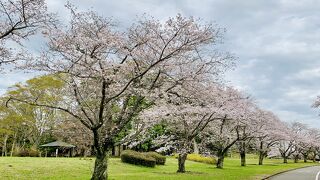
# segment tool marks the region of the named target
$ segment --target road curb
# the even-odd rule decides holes
[[[292,171],[299,169],[307,168],[311,167],[320,166],[320,164],[318,165],[313,165],[302,167],[300,167],[296,168],[283,171],[273,174],[264,178],[261,179],[263,180],[268,180],[268,179],[280,174]]]

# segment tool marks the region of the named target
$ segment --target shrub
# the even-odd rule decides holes
[[[193,161],[195,162],[199,162],[209,164],[216,164],[217,160],[216,162],[216,158],[212,157],[209,157],[198,154],[188,154],[187,156],[187,160]],[[180,157],[179,156],[179,154],[174,154],[173,156],[176,158]]]
[[[25,157],[29,156],[28,150],[26,149],[19,149],[21,150],[17,150],[14,154],[16,156],[21,157]]]
[[[146,156],[152,157],[156,160],[156,164],[161,165],[165,165],[166,159],[166,157],[156,152],[148,152],[144,154],[148,155]]]
[[[209,157],[203,156],[199,154],[188,154],[187,159],[188,160],[198,162],[209,164],[216,164],[216,159],[213,157]]]
[[[130,150],[126,150],[121,153],[121,161],[127,163],[132,164],[145,166],[150,167],[155,167],[156,163],[156,159],[143,153],[141,153],[134,151]]]
[[[17,147],[13,152],[13,156],[22,157],[38,157],[39,155],[39,151],[35,148],[21,148]]]
[[[40,153],[36,148],[32,147],[33,148],[28,149],[28,156],[33,157],[38,157]]]

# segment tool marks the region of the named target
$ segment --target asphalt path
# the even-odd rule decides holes
[[[310,167],[298,169],[290,171],[276,175],[268,179],[271,180],[320,180],[320,166],[312,166],[314,167]]]

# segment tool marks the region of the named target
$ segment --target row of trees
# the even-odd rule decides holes
[[[199,89],[185,86],[185,88],[191,88],[186,91],[180,89],[174,92],[175,97],[171,97],[164,102],[158,101],[161,104],[148,109],[143,112],[143,123],[152,126],[157,123],[163,124],[165,128],[165,132],[158,134],[153,141],[153,146],[160,151],[174,151],[179,153],[179,167],[178,172],[185,172],[184,164],[187,154],[195,151],[194,142],[200,148],[200,152],[204,154],[217,156],[218,160],[217,165],[218,168],[223,168],[224,158],[231,149],[236,149],[240,154],[242,167],[246,165],[246,153],[248,149],[259,154],[259,165],[262,165],[265,157],[282,157],[285,164],[292,157],[296,163],[302,156],[305,162],[309,159],[315,160],[316,156],[320,153],[319,149],[320,129],[309,128],[304,124],[298,122],[288,123],[280,121],[278,117],[271,112],[258,108],[251,99],[232,88],[228,88],[216,86],[198,87]],[[137,142],[132,142],[131,147],[144,142],[149,136],[149,131],[146,131]]]
[[[247,151],[259,153],[259,165],[262,165],[264,157],[282,157],[285,164],[290,157],[296,162],[303,157],[305,163],[309,159],[315,160],[319,152],[320,133],[318,129],[309,128],[304,124],[296,122],[289,124],[280,121],[273,113],[258,108],[251,99],[233,89],[214,84],[210,86],[196,86],[192,83],[175,92],[170,96],[164,97],[152,104],[144,102],[146,107],[135,120],[128,124],[124,129],[115,139],[115,143],[124,143],[138,150],[157,150],[163,153],[179,153],[179,167],[178,172],[185,172],[184,164],[188,153],[195,152],[195,143],[201,154],[216,156],[218,160],[217,167],[222,169],[224,158],[230,150],[240,152],[241,165],[245,166],[245,156]],[[65,84],[55,75],[48,75],[31,79],[24,84],[18,84],[12,87],[2,99],[2,105],[0,110],[2,119],[0,125],[2,155],[12,155],[16,149],[32,148],[37,149],[40,144],[57,139],[62,139],[77,145],[80,154],[95,154],[91,150],[93,143],[91,133],[74,118],[70,118],[65,112],[45,107],[40,107],[17,101],[9,103],[9,109],[4,105],[11,97],[22,99],[33,97],[39,102],[54,104],[64,103],[60,98],[64,93]],[[141,144],[148,145],[147,149],[141,148]],[[113,111],[118,111],[118,107],[114,107]]]
[[[270,112],[260,109],[251,98],[233,88],[223,85],[223,73],[234,66],[234,56],[216,49],[216,44],[221,42],[224,30],[215,25],[203,23],[199,20],[178,15],[163,22],[150,18],[142,18],[125,30],[119,29],[111,19],[99,16],[95,11],[79,12],[71,5],[67,5],[71,15],[70,22],[66,24],[59,23],[54,16],[46,11],[45,3],[41,0],[8,0],[1,3],[1,13],[6,17],[0,20],[0,55],[1,63],[8,63],[18,60],[25,60],[16,67],[41,72],[48,75],[30,80],[25,84],[18,84],[3,97],[5,107],[1,107],[1,130],[3,137],[2,152],[7,153],[7,142],[11,141],[11,148],[24,145],[27,140],[37,147],[41,141],[47,141],[47,132],[51,138],[53,130],[58,130],[58,136],[82,143],[83,147],[93,145],[96,158],[92,179],[107,179],[108,154],[117,143],[127,143],[133,146],[147,140],[164,151],[171,149],[179,153],[178,172],[185,172],[185,161],[187,154],[194,150],[194,144],[198,144],[201,152],[218,156],[217,167],[222,168],[224,158],[229,149],[235,145],[239,148],[243,165],[245,165],[245,154],[249,146],[255,147],[260,154],[260,164],[272,147],[277,147],[285,161],[290,155],[307,154],[317,148],[316,141],[318,137],[317,130],[306,130],[303,125],[286,125]],[[15,49],[8,48],[11,43],[16,42],[20,44],[31,35],[40,30],[47,43],[40,55],[27,55]],[[310,134],[309,139],[315,141],[306,146],[305,133]],[[150,131],[160,127],[161,130],[150,136]],[[310,151],[305,150],[310,146]]]

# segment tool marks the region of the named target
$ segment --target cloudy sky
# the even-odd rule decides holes
[[[114,1],[104,0],[70,0],[82,10],[92,9],[107,17],[112,17],[118,22],[120,27],[126,27],[139,16],[145,13],[159,19],[164,20],[179,13],[186,16],[193,16],[202,19],[206,22],[213,22],[227,29],[223,45],[219,45],[222,50],[231,52],[238,58],[236,70],[226,73],[227,83],[240,89],[253,96],[261,107],[272,111],[285,121],[300,121],[315,127],[320,127],[320,121],[319,112],[310,107],[317,95],[320,95],[320,1],[316,0],[219,0],[133,0],[118,0]],[[17,82],[26,80],[34,75],[12,72],[0,78],[0,87],[3,91],[9,86]],[[61,19],[68,17],[68,11],[64,8],[65,0],[47,0],[50,12],[58,12]],[[34,51],[38,51],[41,46],[40,40],[32,44]]]

